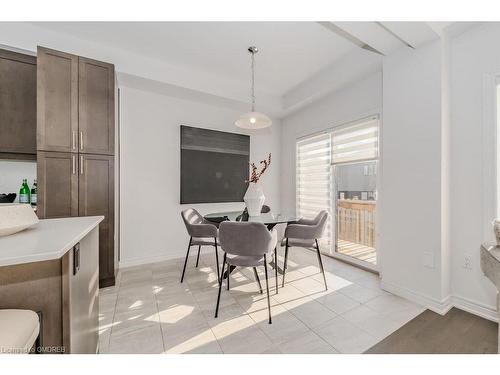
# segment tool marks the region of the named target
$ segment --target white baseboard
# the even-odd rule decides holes
[[[492,306],[488,306],[476,301],[456,295],[452,297],[453,306],[460,309],[479,316],[494,322],[499,322],[499,316],[496,308]]]
[[[468,299],[460,296],[452,295],[449,296],[440,301],[434,298],[417,293],[406,288],[401,287],[389,282],[381,280],[381,285],[382,289],[421,305],[441,315],[445,315],[451,308],[455,307],[473,314],[495,322],[499,322],[498,313],[494,307],[485,305],[479,302]]]
[[[160,262],[177,259],[181,258],[186,255],[181,253],[178,254],[174,253],[172,254],[158,255],[154,256],[137,258],[125,259],[120,260],[119,265],[119,269],[125,268],[142,265]]]
[[[453,306],[451,296],[449,296],[440,301],[432,297],[417,293],[408,289],[386,281],[385,282],[382,278],[381,283],[381,288],[391,293],[407,299],[423,306],[441,315],[446,314]]]

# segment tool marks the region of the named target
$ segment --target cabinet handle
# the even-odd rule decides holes
[[[80,131],[80,150],[83,150],[84,148],[83,132],[84,131]]]
[[[76,131],[72,131],[72,149],[75,150],[76,148]]]
[[[76,172],[76,159],[75,155],[72,155],[72,174],[75,174]]]
[[[80,244],[78,243],[74,246],[73,251],[73,275],[76,275],[80,268]]]
[[[83,161],[83,155],[80,155],[80,174],[82,175],[84,174]]]

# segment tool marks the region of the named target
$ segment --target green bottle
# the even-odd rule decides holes
[[[30,203],[30,191],[29,187],[27,183],[27,179],[23,179],[23,182],[20,190],[19,197],[19,203],[28,204]]]
[[[31,191],[31,195],[30,199],[31,205],[34,210],[36,210],[37,206],[37,181],[38,180],[34,179],[33,184]]]

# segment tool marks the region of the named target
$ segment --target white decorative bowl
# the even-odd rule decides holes
[[[10,235],[31,227],[40,221],[29,204],[0,204],[0,237]]]
[[[500,246],[500,219],[494,219],[492,223],[495,236],[497,244],[497,246]]]

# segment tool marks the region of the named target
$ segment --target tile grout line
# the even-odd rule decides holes
[[[118,284],[116,287],[116,296],[113,311],[113,316],[112,318],[110,332],[108,344],[108,350],[111,343],[111,339],[113,332],[115,320],[116,311],[118,300],[118,295],[120,287],[121,281],[121,274],[119,274],[118,277]]]
[[[158,320],[160,327],[160,332],[162,341],[163,353],[164,355],[166,351],[165,341],[164,338],[163,327],[161,321],[161,319],[159,313],[159,308],[156,294],[152,289],[153,297],[155,302],[156,310],[158,316]],[[153,286],[154,283],[152,279],[152,283],[151,287],[153,290],[154,284]]]
[[[298,320],[307,327],[309,331],[319,338],[321,340],[328,346],[334,349],[337,353],[341,353],[341,351],[336,348],[325,340],[323,337],[313,330],[313,327],[311,327],[304,322],[297,316],[293,313],[294,312],[287,309],[287,308],[277,301],[284,309],[290,313]],[[294,282],[292,281],[288,283],[288,286],[293,288],[303,295],[320,304],[326,308],[330,311],[332,311],[336,316],[340,316],[338,314],[322,304],[304,293],[304,292],[297,288],[294,284],[290,284]],[[303,274],[304,276],[308,278],[312,276],[313,275],[307,275],[299,270],[298,269],[294,271],[296,271]],[[313,278],[311,279],[315,281],[320,285],[322,285],[322,284]]]
[[[193,294],[193,300],[197,307],[199,308],[207,326],[212,334],[221,352],[221,353],[225,354],[219,341],[208,321],[206,314],[203,313],[203,310],[199,304],[197,300]],[[216,275],[216,271],[211,269],[211,266],[210,266],[205,263],[205,259],[200,257],[201,263],[205,265],[205,267],[210,267],[211,271]],[[191,288],[188,283],[188,288],[190,293],[192,294],[192,292]]]
[[[320,326],[325,325],[332,320],[337,318],[340,317],[340,318],[348,323],[353,325],[371,337],[377,340],[377,344],[379,342],[378,338],[372,335],[357,325],[353,323],[352,323],[340,315],[329,309],[326,306],[322,305],[330,311],[332,311],[336,316],[333,318],[317,326],[312,327],[307,324],[296,315],[294,314],[292,310],[288,310],[284,305],[283,307],[292,314],[300,321],[305,325],[307,326],[310,331],[311,331],[319,337],[338,352],[343,353],[341,351],[334,346],[328,343],[321,335],[317,333],[314,329]],[[293,285],[288,285],[294,288],[299,292],[303,294],[306,297],[313,299],[297,288]],[[360,304],[360,306],[362,305],[364,304]]]
[[[275,295],[275,291],[272,278],[269,282],[272,301],[275,306],[280,306],[286,311],[293,315],[299,321],[315,336],[319,338],[326,345],[341,353],[337,348],[329,343],[316,331],[317,327],[324,325],[328,325],[330,321],[338,317],[343,321],[355,327],[366,334],[370,337],[379,342],[386,337],[379,339],[361,327],[356,323],[350,321],[343,316],[348,312],[360,306],[366,307],[371,311],[377,314],[383,314],[376,310],[366,305],[368,303],[384,295],[383,293],[372,296],[365,301],[360,302],[339,290],[334,290],[333,293],[338,293],[349,300],[357,303],[358,305],[347,310],[339,314],[320,301],[322,297],[313,298],[310,293],[302,290],[293,283],[299,280],[313,279],[313,285],[317,284],[322,286],[321,282],[312,277],[319,274],[312,274],[301,272],[300,267],[295,270],[299,275],[303,275],[304,277],[293,281],[289,281],[287,286],[291,287],[299,294],[300,298],[308,298],[310,302],[316,302],[324,308],[334,314],[334,317],[319,325],[310,326],[303,321],[300,317],[293,312],[293,308],[286,308],[284,304],[273,298]],[[260,309],[250,312],[244,308],[237,296],[230,291],[228,294],[237,304],[243,310],[242,316],[248,315],[253,326],[257,326],[257,330],[261,332],[268,340],[271,344],[271,349],[276,349],[280,351],[281,345],[300,336],[299,334],[291,335],[286,339],[274,341],[257,320],[252,317],[252,313],[264,310]],[[203,310],[197,298],[194,298],[193,291],[205,289],[197,286],[197,280],[195,280],[195,284],[191,285],[187,281],[187,288],[189,293],[193,295],[193,302],[196,307],[202,311],[202,315],[205,324],[210,331],[221,353],[226,353],[222,348],[221,342],[215,334],[214,329],[217,325],[216,323],[213,328],[209,323],[209,310]],[[156,314],[160,325],[160,332],[162,339],[163,352],[167,352],[167,344],[165,341],[163,329],[159,314],[159,302],[156,294],[153,289],[154,281],[151,284],[151,292],[154,298]],[[111,341],[117,310],[119,296],[122,291],[121,286],[121,282],[117,282],[118,286],[116,290],[116,296],[112,313],[112,325],[109,336],[108,347]],[[207,257],[202,257],[201,264],[210,269],[210,273],[215,273],[212,264]],[[358,284],[357,280],[364,277],[360,277],[354,280],[349,280],[354,285],[368,290],[377,291],[377,289]],[[246,281],[240,285],[246,285],[253,282],[248,275],[242,273]],[[389,319],[393,323],[399,323],[399,319],[393,318]],[[335,275],[335,271],[330,270],[329,272]],[[153,269],[151,269],[152,275],[154,275]]]
[[[107,342],[107,348],[109,351],[109,346],[111,341],[111,337],[113,326],[115,313],[117,302],[118,297],[118,293],[116,293],[115,303],[114,304],[112,313],[112,317],[111,319],[109,336]],[[99,354],[101,349],[99,345]],[[98,332],[100,328],[101,327],[98,327]],[[100,294],[99,292],[99,296],[100,298]],[[100,304],[100,301],[99,302]]]
[[[149,327],[137,327],[139,328],[134,328],[122,333],[122,335],[126,335],[134,333],[142,330],[147,328]],[[121,286],[121,282],[118,288],[116,304],[115,305],[115,309],[113,319],[113,324],[116,315],[116,307],[118,303],[119,291],[120,293]],[[151,290],[152,295],[154,300],[155,298],[153,291]],[[113,328],[111,332],[110,335],[110,340],[111,338],[112,333],[113,335]],[[115,326],[114,323],[112,327],[112,328],[116,327]],[[151,281],[151,288],[153,286]],[[155,301],[155,307],[156,305],[156,299]],[[114,334],[118,334],[119,336],[119,332]]]

